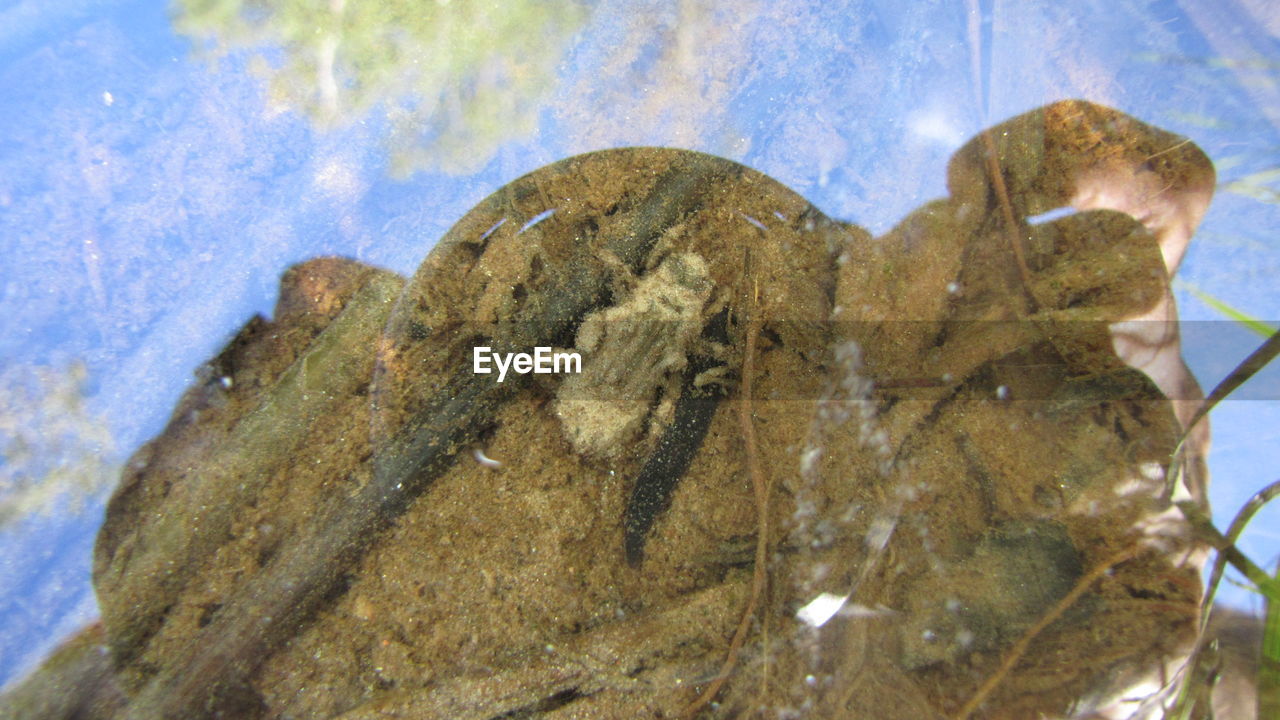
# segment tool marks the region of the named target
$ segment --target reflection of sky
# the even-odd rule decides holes
[[[474,177],[419,173],[404,181],[389,178],[379,118],[320,134],[295,114],[269,108],[239,54],[211,66],[188,58],[188,42],[173,35],[162,3],[0,1],[0,296],[0,364],[60,364],[81,357],[89,366],[93,409],[106,415],[118,447],[127,453],[158,431],[193,374],[253,312],[269,313],[281,271],[291,263],[321,254],[341,254],[409,274],[451,223],[502,182],[573,152],[629,144],[679,145],[732,157],[778,178],[831,214],[881,232],[943,189],[948,155],[982,126],[1062,97],[1087,97],[1192,138],[1218,162],[1222,181],[1280,165],[1277,21],[1247,15],[1257,0],[1115,8],[1113,3],[1060,3],[1047,10],[977,2],[982,18],[971,25],[961,3],[929,12],[901,2],[824,3],[641,4],[603,0],[567,50],[559,85],[542,112],[540,134],[507,143]],[[33,518],[0,533],[0,683],[32,665],[55,641],[96,614],[87,576],[100,502],[85,513]],[[1182,279],[1255,316],[1280,318],[1276,205],[1220,192],[1184,265]],[[1215,413],[1214,502],[1222,526],[1251,493],[1274,478],[1280,413],[1275,402],[1230,401]],[[1191,330],[1190,362],[1209,387],[1258,341],[1232,325],[1201,323]],[[1255,561],[1272,563],[1280,537],[1259,528],[1243,544]],[[1181,291],[1179,301],[1184,319],[1219,320],[1216,313]],[[1278,399],[1274,370],[1269,384],[1244,389],[1246,397]],[[1250,603],[1247,592],[1228,591],[1234,603]]]

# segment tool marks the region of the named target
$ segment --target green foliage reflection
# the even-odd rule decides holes
[[[541,106],[554,87],[558,65],[575,32],[583,25],[587,11],[581,3],[515,0],[499,3],[459,0],[386,0],[307,2],[284,0],[179,0],[174,24],[178,31],[194,38],[216,56],[240,48],[257,52],[252,67],[267,79],[271,105],[303,111],[321,127],[346,126],[361,119],[378,106],[385,108],[389,121],[389,141],[393,172],[404,175],[418,169],[470,173],[487,162],[503,142],[535,132]]]
[[[79,509],[88,498],[100,495],[114,484],[118,470],[112,437],[104,419],[85,407],[87,369],[78,362],[63,368],[27,366],[11,366],[0,373],[0,530],[32,514],[52,512],[60,499],[69,501],[73,509]]]

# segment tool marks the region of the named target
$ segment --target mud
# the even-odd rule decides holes
[[[168,429],[131,460],[98,543],[94,574],[116,681],[130,701],[111,717],[574,718],[704,717],[1015,718],[1087,714],[1138,680],[1175,666],[1198,622],[1198,554],[1166,493],[1168,462],[1183,428],[1168,388],[1195,388],[1116,352],[1114,323],[1169,307],[1170,245],[1203,214],[1214,169],[1194,145],[1097,105],[1064,102],[1012,120],[959,150],[949,170],[950,197],[927,204],[882,238],[828,217],[771,178],[725,160],[674,149],[621,149],[573,157],[508,184],[457,223],[408,282],[347,260],[316,259],[286,272],[274,320],[254,319],[208,368],[177,409]],[[536,345],[589,348],[583,377],[614,378],[605,389],[557,377],[472,375],[473,346],[526,351]],[[675,471],[630,563],[624,543],[636,480],[675,446],[690,451],[686,470]],[[845,599],[841,611],[817,627],[796,614],[822,593]],[[696,434],[675,421],[694,402],[711,402]],[[1075,202],[1080,213],[1035,226],[1026,217]],[[1179,362],[1176,332],[1155,349]],[[710,702],[698,698],[727,668],[727,679]],[[658,355],[636,352],[645,337],[661,337]],[[680,308],[660,318],[650,297]],[[732,638],[751,607],[740,649]],[[565,403],[589,403],[567,419]]]

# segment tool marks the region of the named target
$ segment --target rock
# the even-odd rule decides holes
[[[1179,657],[1195,630],[1199,584],[1191,545],[1163,494],[1168,460],[1181,430],[1167,379],[1127,352],[1116,323],[1168,311],[1172,250],[1198,221],[1213,168],[1195,147],[1105,108],[1076,102],[1055,105],[1001,125],[994,147],[977,139],[958,153],[949,172],[950,197],[926,205],[881,239],[828,217],[771,178],[732,162],[686,151],[646,148],[600,151],[553,164],[504,186],[458,221],[409,281],[346,260],[315,260],[287,272],[274,320],[253,319],[182,399],[168,428],[130,461],[98,542],[94,572],[114,674],[129,702],[111,717],[407,717],[416,718],[726,716],[766,710],[848,717],[931,717],[979,707],[988,717],[1030,717],[1101,705],[1126,682]],[[583,378],[614,378],[611,390],[558,376],[473,374],[472,351],[482,345],[507,354],[542,346],[583,351]],[[846,598],[846,610],[817,628],[795,615],[820,592]],[[1037,635],[1006,674],[1001,661],[1082,582],[1082,597]],[[1071,202],[1082,212],[1034,227],[1027,216]],[[697,699],[713,677],[732,665],[714,706]],[[1157,180],[1173,185],[1147,213],[1141,190]],[[569,402],[599,402],[606,418],[561,412]],[[1001,682],[974,699],[982,680],[999,672]],[[609,410],[620,383],[630,404]],[[1137,159],[1167,149],[1147,171]],[[1094,580],[1119,552],[1128,558]],[[1158,351],[1176,359],[1176,337]]]

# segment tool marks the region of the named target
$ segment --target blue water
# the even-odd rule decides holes
[[[1248,14],[1262,4],[1066,2],[1024,10],[975,1],[978,21],[969,23],[968,5],[889,2],[706,3],[707,11],[681,16],[678,4],[599,1],[562,46],[549,89],[534,99],[534,130],[491,143],[462,174],[424,165],[408,175],[391,173],[394,151],[386,142],[394,123],[379,105],[330,129],[318,129],[304,114],[272,102],[250,51],[235,50],[215,61],[193,55],[193,42],[172,29],[177,8],[155,2],[0,2],[0,367],[62,366],[79,359],[89,367],[90,410],[106,419],[119,461],[160,430],[197,366],[215,353],[253,313],[270,313],[280,273],[291,263],[321,254],[342,254],[409,275],[452,221],[505,181],[573,152],[631,144],[677,145],[733,157],[778,178],[831,214],[881,233],[916,206],[945,192],[945,162],[958,145],[987,124],[1057,99],[1086,96],[1190,137],[1213,157],[1225,182],[1280,166],[1280,94],[1273,88],[1280,65],[1279,24]],[[95,615],[88,575],[92,538],[101,517],[101,501],[26,519],[0,530],[0,685],[20,675],[61,639]],[[1256,316],[1280,319],[1278,215],[1275,203],[1221,191],[1183,267],[1182,280]],[[1280,395],[1274,373],[1215,414],[1214,505],[1223,525],[1251,493],[1279,475]],[[1208,388],[1257,342],[1231,324],[1212,323],[1187,355]],[[1280,537],[1260,529],[1241,545],[1258,562],[1274,562]],[[1184,319],[1221,321],[1216,312],[1179,291]],[[1230,601],[1247,605],[1250,594],[1228,588]],[[1277,526],[1272,510],[1256,527]],[[287,53],[268,46],[267,62]]]

